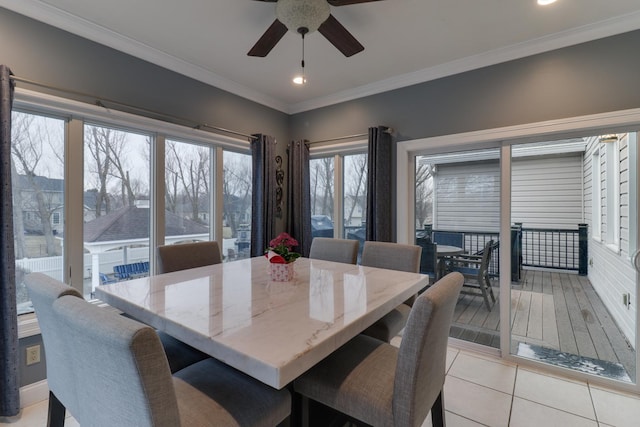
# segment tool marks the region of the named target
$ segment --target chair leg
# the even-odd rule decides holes
[[[49,392],[48,416],[47,427],[64,427],[65,419],[65,415],[66,409],[64,405],[60,402],[53,392]]]
[[[444,405],[443,392],[441,391],[435,401],[431,409],[432,423],[432,427],[445,427],[446,424],[445,419],[445,412]]]

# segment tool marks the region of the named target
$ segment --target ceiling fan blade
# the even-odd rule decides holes
[[[335,6],[341,6],[355,4],[371,2],[378,1],[382,1],[380,0],[327,0],[330,5]]]
[[[288,31],[287,27],[277,19],[276,19],[251,49],[248,53],[248,56],[265,57]]]
[[[364,47],[348,32],[344,26],[338,22],[336,18],[331,15],[326,21],[319,26],[318,31],[331,43],[347,57],[349,57],[364,50]]]

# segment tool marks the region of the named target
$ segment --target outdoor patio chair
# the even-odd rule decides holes
[[[438,231],[433,231],[433,242],[437,244],[460,247],[460,248],[464,248],[464,234],[460,232]]]
[[[417,245],[421,247],[422,251],[420,263],[420,273],[429,275],[430,279],[434,280],[438,278],[438,266],[437,249],[436,244],[425,238],[417,238],[416,241]]]
[[[422,425],[430,409],[433,427],[444,427],[444,413],[443,388],[445,377],[448,336],[455,306],[464,278],[458,273],[451,273],[437,282],[417,298],[412,308],[401,343],[399,348],[364,335],[357,336],[320,362],[294,381],[294,391],[304,397],[326,405],[352,418],[373,426],[413,427]],[[302,413],[302,418],[308,418],[308,414]],[[304,412],[307,405],[301,405]]]
[[[465,254],[453,256],[448,259],[448,271],[460,272],[464,276],[465,280],[463,289],[460,293],[471,295],[481,295],[487,308],[490,312],[493,305],[496,301],[491,284],[488,271],[493,250],[496,246],[493,240],[489,240],[478,254]]]

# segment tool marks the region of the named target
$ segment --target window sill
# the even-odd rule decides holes
[[[36,315],[33,313],[29,313],[18,316],[18,339],[26,338],[32,336],[38,335],[41,333]]]
[[[34,313],[26,313],[18,316],[18,339],[21,339],[42,334],[41,333],[37,317]],[[102,308],[108,309],[118,313],[122,313],[120,311],[97,299],[89,300],[90,303],[95,304]]]

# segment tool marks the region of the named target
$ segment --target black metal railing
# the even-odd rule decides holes
[[[578,229],[553,229],[523,228],[521,223],[516,223],[511,228],[511,281],[520,281],[522,267],[527,266],[577,271],[581,275],[587,275],[588,251],[587,224],[578,224]],[[468,253],[476,253],[482,250],[487,242],[491,240],[500,243],[498,232],[492,232],[435,230],[427,224],[424,229],[416,230],[416,235],[429,236],[437,243],[438,233],[445,232],[450,239],[452,233],[458,233],[463,243],[463,249]],[[499,264],[500,244],[494,250],[488,272],[495,277],[500,274]]]
[[[522,265],[575,271],[582,275],[587,275],[587,224],[578,224],[578,229],[527,228],[522,228]]]

